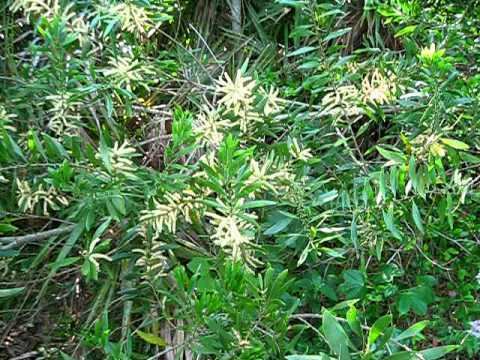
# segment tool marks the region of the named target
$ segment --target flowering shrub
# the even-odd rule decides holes
[[[0,275],[0,353],[12,358],[151,359],[407,359],[476,358],[480,350],[478,283],[479,133],[478,22],[475,5],[409,0],[355,2],[310,0],[227,2],[152,0],[127,1],[101,0],[66,2],[51,0],[14,0],[5,5],[1,26],[0,107]]]

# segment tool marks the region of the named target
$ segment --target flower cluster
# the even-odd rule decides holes
[[[58,0],[16,0],[11,3],[10,9],[12,12],[16,12],[22,10],[26,17],[34,16],[43,16],[47,18],[50,18],[59,13],[60,9],[60,4]]]
[[[68,92],[64,92],[62,93],[49,95],[45,98],[50,104],[51,107],[48,111],[50,118],[47,127],[52,131],[60,138],[63,134],[73,135],[78,127],[77,125],[80,120],[78,109],[82,104],[80,101],[75,100],[73,94]]]
[[[246,186],[257,185],[260,190],[269,190],[276,194],[281,188],[282,190],[284,184],[293,180],[294,176],[289,170],[288,164],[284,164],[281,168],[271,156],[262,164],[253,159],[250,162],[250,168],[251,174],[246,182]]]
[[[229,215],[225,216],[210,212],[205,214],[210,217],[214,230],[212,237],[213,240],[216,245],[231,253],[232,258],[236,260],[240,259],[245,248],[252,240],[254,232],[253,225],[245,221],[234,215]]]
[[[16,129],[13,124],[15,116],[17,115],[11,114],[10,115],[2,105],[0,105],[0,130],[5,130],[13,132],[16,132]]]
[[[130,91],[134,90],[138,86],[142,85],[146,75],[154,74],[150,67],[143,64],[129,55],[123,55],[125,56],[114,58],[110,58],[109,63],[110,67],[102,70],[104,76],[111,78],[113,83],[120,88],[125,88]]]
[[[224,136],[224,132],[227,128],[231,126],[230,122],[226,120],[221,120],[220,115],[216,110],[205,109],[197,118],[194,124],[194,131],[199,137],[202,145],[209,145],[215,148],[217,148],[223,140]]]
[[[132,159],[136,154],[136,151],[133,147],[129,146],[128,142],[124,141],[121,145],[116,141],[113,148],[107,148],[102,151],[102,150],[96,154],[96,158],[102,161],[107,170],[113,175],[121,174],[128,177],[133,177],[133,173],[135,168]]]
[[[70,203],[67,198],[58,192],[55,188],[51,186],[45,189],[41,183],[34,191],[30,186],[28,182],[16,179],[17,187],[17,199],[19,208],[23,211],[27,211],[33,213],[37,204],[40,204],[43,210],[43,215],[49,215],[48,209],[59,210],[62,206],[66,206]]]
[[[362,98],[365,103],[372,103],[380,105],[390,102],[394,98],[395,90],[395,77],[393,74],[389,74],[389,79],[388,79],[376,69],[371,73],[364,77],[362,84]]]
[[[187,223],[192,223],[193,212],[197,211],[201,208],[201,204],[198,201],[195,193],[191,189],[187,189],[182,192],[174,193],[166,193],[164,196],[164,202],[161,202],[155,199],[153,200],[154,204],[154,209],[150,210],[143,210],[141,213],[140,221],[146,224],[151,224],[158,235],[165,230],[171,233],[175,233],[178,219],[181,215]]]
[[[216,93],[220,94],[221,98],[218,102],[219,108],[217,109],[219,114],[224,116],[233,115],[233,119],[228,126],[225,122],[222,128],[227,128],[235,126],[239,126],[241,133],[245,134],[253,132],[256,124],[263,123],[265,117],[271,116],[281,111],[281,100],[278,96],[278,91],[272,87],[268,92],[264,89],[260,88],[258,93],[254,90],[258,87],[256,81],[247,76],[243,76],[240,69],[233,80],[226,72],[223,77],[216,81]],[[256,99],[259,94],[264,100],[257,103]],[[263,103],[262,109],[258,110],[258,105]]]
[[[364,112],[358,105],[358,99],[362,98],[360,92],[354,85],[344,85],[346,86],[341,86],[327,93],[322,100],[322,105],[324,109],[321,114],[330,115],[340,118],[348,118],[360,115]]]
[[[381,105],[389,103],[394,100],[397,89],[395,74],[388,73],[388,78],[381,73],[377,68],[370,73],[364,76],[360,89],[354,85],[344,85],[332,90],[325,95],[322,100],[322,105],[324,108],[322,114],[331,115],[343,119],[359,116],[364,113],[362,105],[372,104]]]

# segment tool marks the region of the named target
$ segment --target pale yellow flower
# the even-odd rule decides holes
[[[60,5],[58,0],[14,0],[10,6],[10,9],[13,13],[23,9],[23,13],[28,17],[32,15],[39,16],[43,16],[47,18],[51,18],[60,12]]]
[[[233,215],[224,216],[209,212],[205,214],[209,216],[214,227],[214,231],[212,238],[216,245],[231,253],[232,258],[237,260],[241,258],[242,252],[253,238],[253,226],[245,221]]]
[[[223,140],[224,136],[223,131],[232,125],[229,121],[221,120],[218,112],[207,109],[199,115],[194,123],[194,132],[201,137],[203,144],[207,144],[217,148]]]
[[[393,99],[395,88],[395,78],[392,73],[388,79],[379,72],[376,68],[372,73],[366,76],[363,80],[362,85],[363,99],[365,102],[369,102],[381,105],[387,103]]]
[[[147,30],[151,28],[153,24],[150,18],[147,10],[143,7],[138,6],[131,2],[126,3],[121,3],[113,6],[113,7],[107,11],[118,18],[120,22],[122,30],[130,32],[136,34],[145,34]]]
[[[162,203],[154,199],[154,210],[143,210],[141,213],[140,221],[146,224],[151,224],[158,235],[165,230],[171,233],[176,233],[177,221],[180,216],[184,218],[186,222],[191,224],[193,212],[197,211],[202,207],[198,201],[195,193],[189,189],[187,189],[179,193],[166,193],[164,197],[164,202]]]
[[[82,103],[73,99],[73,94],[68,92],[64,92],[59,94],[53,94],[46,97],[51,107],[48,111],[50,118],[47,127],[60,137],[65,134],[73,135],[78,127],[77,124],[79,123],[80,117],[78,110]]]
[[[64,196],[57,192],[55,188],[51,186],[47,189],[44,189],[43,184],[39,185],[36,190],[32,190],[28,182],[17,179],[16,178],[17,188],[17,199],[19,208],[28,212],[33,213],[37,204],[41,204],[45,216],[49,215],[48,209],[59,210],[61,206],[67,206],[69,203],[68,199]]]
[[[274,164],[275,162],[273,158],[266,160],[262,165],[260,163],[253,159],[250,162],[250,170],[252,174],[249,177],[246,182],[247,185],[258,184],[261,190],[269,190],[277,194],[277,190],[281,187],[281,182],[288,181],[292,179],[292,175],[287,168],[275,168]]]
[[[100,271],[100,265],[98,261],[101,259],[109,262],[113,261],[111,257],[105,254],[95,252],[97,246],[101,241],[100,237],[95,239],[93,239],[88,248],[88,251],[84,251],[83,254],[94,266],[97,273],[98,272]]]
[[[295,138],[292,138],[290,142],[289,151],[293,158],[297,159],[298,160],[306,162],[307,161],[314,156],[312,154],[310,150],[311,149],[302,149]]]
[[[324,109],[321,114],[326,114],[341,118],[347,118],[360,115],[362,113],[362,109],[357,104],[357,103],[361,97],[360,91],[353,85],[343,85],[327,93],[322,100],[322,105]]]
[[[137,154],[135,148],[131,147],[127,141],[125,141],[121,144],[115,141],[114,147],[106,150],[108,159],[107,159],[110,168],[108,170],[113,174],[122,174],[128,177],[134,177],[133,173],[135,169],[134,163],[131,159]],[[98,152],[95,156],[97,159],[105,161],[102,157],[101,152]]]
[[[278,96],[279,91],[277,90],[279,89],[275,90],[272,86],[267,94],[264,90],[266,96],[266,100],[264,108],[264,114],[267,116],[277,113],[281,110],[280,102],[281,100]]]
[[[17,116],[13,114],[9,114],[6,110],[1,104],[0,106],[0,129],[2,129],[7,130],[12,132],[16,132],[16,128],[13,125],[14,120]]]
[[[245,111],[241,110],[239,111],[237,121],[234,123],[239,125],[240,129],[240,131],[244,134],[248,133],[250,129],[254,128],[254,124],[258,123],[262,123],[263,121],[262,117],[256,112],[250,111],[245,110]]]
[[[136,150],[132,147],[130,147],[127,141],[123,141],[125,142],[121,145],[117,142],[115,142],[114,146],[110,154],[111,158],[110,159],[112,168],[114,172],[130,172],[134,170],[133,161],[129,160],[136,154]]]
[[[422,48],[420,55],[420,57],[424,60],[428,60],[430,61],[441,57],[445,54],[445,50],[443,49],[437,49],[435,43],[433,43],[428,47]]]
[[[240,70],[238,70],[234,82],[227,73],[223,74],[225,79],[220,78],[216,83],[216,91],[224,96],[220,99],[219,104],[223,104],[228,109],[238,116],[241,112],[248,112],[254,100],[252,92],[256,84],[250,77],[243,77]]]
[[[152,73],[151,69],[130,56],[126,56],[115,58],[110,58],[109,62],[110,68],[105,69],[102,71],[105,76],[112,78],[117,87],[124,87],[130,91],[136,87],[140,83],[144,80],[144,76]]]

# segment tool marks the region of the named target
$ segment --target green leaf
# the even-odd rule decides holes
[[[139,330],[138,331],[137,329],[136,334],[146,342],[157,346],[164,347],[167,345],[166,341],[162,338],[156,335],[150,333],[146,333]]]
[[[276,0],[276,3],[281,4],[279,5],[287,6],[291,7],[300,8],[306,5],[306,4],[305,0]]]
[[[23,287],[18,287],[16,288],[0,289],[0,298],[10,297],[15,296],[19,294],[24,291],[25,288]]]
[[[395,224],[394,221],[393,204],[390,204],[388,211],[386,212],[382,210],[383,216],[384,221],[387,228],[393,236],[399,240],[402,240],[402,237]]]
[[[350,230],[351,236],[351,240],[354,247],[358,255],[359,248],[358,237],[357,226],[355,218],[352,218],[351,226]]]
[[[384,359],[387,360],[418,360],[418,357],[414,354],[416,353],[412,352],[403,351],[394,354]]]
[[[318,49],[318,47],[305,46],[305,47],[300,48],[288,54],[287,53],[287,57],[290,57],[302,55],[313,51]]]
[[[275,201],[263,200],[254,200],[252,201],[248,201],[244,203],[241,207],[243,209],[259,208],[269,206],[275,205],[276,203]]]
[[[425,320],[426,321],[421,321],[411,326],[406,330],[401,333],[397,336],[395,338],[396,341],[399,341],[414,337],[421,333],[422,330],[428,325],[429,321]]]
[[[332,201],[338,197],[338,193],[337,190],[334,190],[324,193],[321,194],[314,199],[312,205],[315,206],[320,206]]]
[[[52,269],[53,269],[53,265],[55,266],[54,270],[57,271],[61,268],[69,266],[77,262],[80,258],[81,257],[67,257],[61,261],[57,263],[57,262],[52,265]]]
[[[372,346],[379,337],[384,334],[385,330],[390,326],[392,320],[392,316],[390,315],[384,315],[375,321],[375,322],[372,326],[369,332],[367,346],[368,350]]]
[[[96,230],[92,238],[92,239],[96,239],[103,235],[103,234],[108,228],[112,220],[111,216],[110,218],[109,216]]]
[[[428,307],[428,303],[424,299],[421,293],[415,290],[417,289],[412,289],[401,294],[399,300],[398,305],[400,314],[403,315],[407,313],[412,309],[416,314],[421,315],[426,315]]]
[[[345,28],[332,32],[323,39],[324,42],[327,42],[331,40],[335,39],[344,35],[351,31],[351,27],[346,27],[348,28]]]
[[[338,356],[339,360],[349,360],[351,359],[348,348],[350,343],[349,339],[343,328],[336,318],[325,308],[322,315],[323,318],[322,331],[325,337],[330,348],[334,354]]]
[[[447,354],[458,349],[458,346],[454,345],[448,345],[446,346],[442,346],[429,349],[421,351],[418,353],[426,360],[434,360],[439,359],[443,357]]]
[[[412,216],[415,224],[419,231],[423,234],[424,234],[424,228],[420,212],[415,202],[413,200],[412,202]]]
[[[346,318],[349,325],[352,330],[356,335],[361,337],[362,335],[361,324],[358,318],[358,312],[355,306],[353,304],[349,309],[346,314]]]
[[[394,163],[400,164],[404,164],[406,162],[406,158],[402,153],[389,150],[383,148],[379,146],[376,146],[377,151],[385,158],[393,162]]]
[[[15,226],[10,224],[2,223],[0,225],[0,234],[10,233],[15,231],[19,229]]]
[[[467,150],[471,147],[469,145],[461,141],[453,139],[444,138],[440,138],[440,141],[446,145],[452,148],[459,150]]]
[[[273,235],[278,233],[285,229],[292,222],[293,218],[288,217],[284,217],[273,225],[265,230],[263,234],[268,236],[269,235]]]
[[[410,33],[414,32],[417,27],[417,25],[410,25],[408,26],[407,26],[395,33],[394,37],[401,37],[405,35],[412,34]]]
[[[341,291],[346,294],[349,299],[354,298],[360,295],[364,287],[365,283],[363,273],[357,270],[350,269],[344,271],[342,275],[343,275],[344,281],[340,287]]]
[[[120,195],[114,195],[111,199],[113,205],[116,211],[117,211],[122,215],[126,215],[126,208],[125,199]]]
[[[318,355],[294,355],[286,356],[286,359],[289,360],[334,360],[334,358],[332,358],[326,354],[320,354]]]

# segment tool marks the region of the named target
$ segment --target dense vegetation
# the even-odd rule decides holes
[[[480,272],[480,123],[480,5],[475,1],[377,0],[2,0],[0,18],[0,359],[285,359],[292,360],[365,359],[477,359],[480,355]]]

